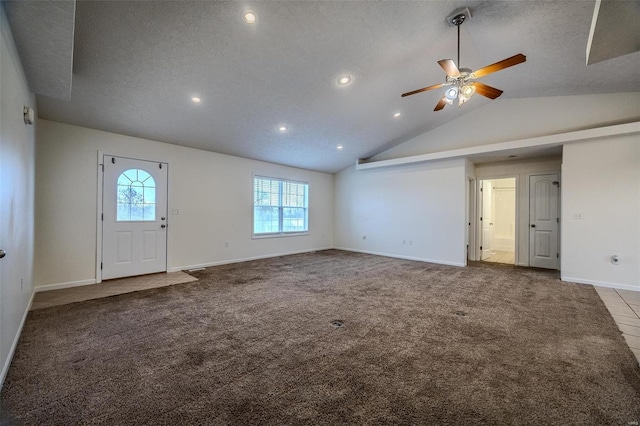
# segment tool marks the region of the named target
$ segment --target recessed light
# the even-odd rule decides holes
[[[289,130],[288,126],[284,125],[282,125],[278,126],[278,128],[279,132],[284,133],[285,133]]]
[[[342,150],[344,148],[343,145],[339,145],[335,148],[338,150]]]
[[[255,13],[250,11],[246,11],[243,16],[244,20],[247,24],[254,24],[256,21],[257,17]]]
[[[401,116],[401,113],[399,112],[395,112],[393,116],[397,118],[397,117]]]
[[[345,86],[351,83],[352,79],[352,76],[348,74],[344,74],[339,77],[337,81],[340,86]]]
[[[191,98],[192,102],[197,104],[200,103],[201,103],[201,99],[202,98],[198,97],[195,96]]]

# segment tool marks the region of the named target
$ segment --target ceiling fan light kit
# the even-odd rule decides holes
[[[459,67],[460,63],[460,25],[472,16],[468,8],[464,8],[455,12],[447,18],[447,22],[451,25],[457,27],[458,37],[458,57],[457,64],[451,59],[443,59],[437,62],[442,67],[446,74],[446,82],[441,84],[434,85],[402,94],[403,97],[443,87],[448,87],[445,91],[444,95],[437,104],[433,111],[438,111],[444,108],[447,104],[452,105],[457,98],[458,106],[462,106],[476,93],[494,100],[503,93],[503,91],[474,80],[489,74],[518,64],[526,61],[526,57],[522,54],[518,54],[498,62],[479,69],[475,71],[468,68]]]

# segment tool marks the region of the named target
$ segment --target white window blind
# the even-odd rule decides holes
[[[254,176],[254,200],[253,235],[300,233],[308,231],[308,184],[306,183],[259,176]]]

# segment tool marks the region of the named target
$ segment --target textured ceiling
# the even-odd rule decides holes
[[[59,1],[8,1],[3,3],[12,30],[12,34],[30,85],[30,89],[35,93],[70,101],[72,80],[73,46],[75,0]]]
[[[73,86],[70,102],[38,95],[39,117],[51,120],[229,154],[331,173],[454,119],[492,101],[477,95],[461,108],[449,107],[438,113],[432,110],[442,94],[436,90],[401,99],[403,92],[445,81],[437,60],[456,57],[456,30],[445,22],[445,17],[460,7],[468,6],[474,16],[462,25],[461,66],[477,69],[518,53],[527,55],[527,62],[482,78],[482,82],[504,90],[503,98],[625,92],[640,87],[639,56],[638,52],[587,66],[585,56],[595,1],[445,1],[403,2],[303,1],[238,2],[168,1],[77,1],[73,58]],[[351,85],[338,88],[337,77],[346,71],[355,77]],[[254,25],[243,23],[243,10],[252,9],[259,17]],[[289,126],[287,134],[278,133],[280,123]],[[190,99],[197,94],[203,101],[195,106]]]
[[[587,50],[587,61],[588,65],[640,51],[640,1],[616,0],[598,0],[595,7]]]

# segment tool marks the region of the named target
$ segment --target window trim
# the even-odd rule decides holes
[[[251,181],[251,233],[252,239],[258,239],[277,238],[303,236],[309,235],[310,220],[309,209],[309,200],[310,186],[309,182],[300,180],[270,176],[262,174],[253,173]],[[261,178],[275,180],[282,182],[287,182],[306,185],[307,189],[306,198],[307,202],[306,209],[306,217],[307,231],[301,231],[275,232],[256,233],[254,232],[255,226],[255,178]],[[279,209],[282,209],[282,206],[278,206]]]

